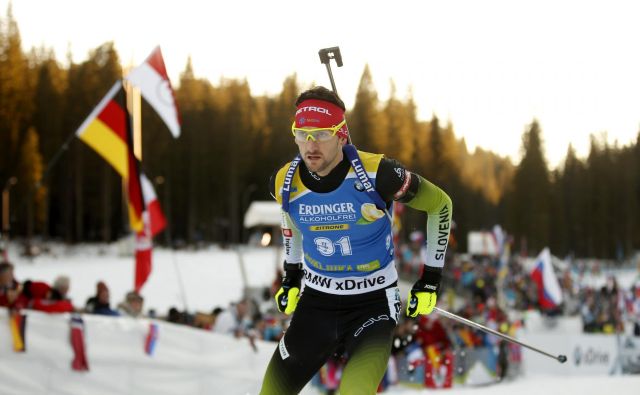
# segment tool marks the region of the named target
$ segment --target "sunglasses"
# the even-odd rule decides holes
[[[335,126],[327,128],[295,128],[295,121],[293,122],[292,127],[292,133],[296,141],[301,142],[310,141],[308,140],[321,142],[330,140],[346,123],[346,120],[344,120]]]

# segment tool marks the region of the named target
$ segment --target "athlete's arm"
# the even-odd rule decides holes
[[[284,275],[280,289],[276,292],[275,299],[278,311],[288,314],[293,313],[297,305],[302,281],[304,276],[302,260],[303,259],[302,244],[302,237],[301,233],[297,228],[288,213],[281,209],[281,224],[285,253],[285,257],[283,265]],[[275,174],[270,178],[269,188],[272,195],[275,199]]]
[[[426,233],[427,237],[426,260],[426,267],[442,269],[449,238],[450,232],[452,213],[452,202],[449,196],[441,189],[419,175],[413,173],[412,177],[416,177],[419,181],[419,187],[417,192],[413,198],[406,203],[409,207],[426,212],[428,216]]]
[[[444,265],[444,258],[449,239],[452,210],[452,203],[450,197],[441,189],[419,175],[408,170],[399,162],[393,159],[383,158],[378,169],[376,179],[376,189],[385,201],[395,200],[406,204],[410,207],[427,213],[428,218],[427,223],[426,236],[427,244],[425,261],[426,267],[441,270]]]
[[[283,239],[283,244],[285,251],[285,263],[299,263],[303,262],[302,243],[302,237],[301,233],[297,228],[287,212],[281,211],[281,224]],[[273,198],[277,200],[275,196],[275,184],[277,171],[272,174],[269,183],[269,190]]]
[[[281,225],[282,229],[285,261],[285,263],[299,263],[303,262],[302,235],[293,222],[288,214],[281,210]]]
[[[385,200],[393,199],[405,203],[410,207],[428,213],[426,233],[427,237],[426,254],[424,258],[424,269],[421,276],[415,283],[409,292],[406,312],[408,316],[415,317],[420,314],[430,314],[435,306],[440,285],[442,269],[449,237],[452,211],[452,202],[448,195],[441,189],[419,175],[408,171],[397,161],[383,159],[379,166],[376,181],[376,188]]]

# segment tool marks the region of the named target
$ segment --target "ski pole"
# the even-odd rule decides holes
[[[482,325],[459,316],[437,307],[433,308],[440,314],[446,317],[475,328],[488,333],[492,334],[510,342],[515,343],[546,356],[556,360],[561,363],[565,363],[567,361],[567,357],[565,355],[561,355],[555,356],[551,354],[532,346],[522,342],[514,338]]]

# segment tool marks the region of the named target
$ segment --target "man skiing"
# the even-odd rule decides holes
[[[301,93],[296,102],[297,109],[292,130],[300,154],[278,171],[270,181],[271,192],[282,207],[282,229],[285,255],[283,284],[275,296],[278,309],[286,314],[294,313],[289,327],[272,356],[263,381],[261,394],[297,394],[332,354],[345,351],[348,359],[342,375],[339,394],[374,394],[384,374],[390,353],[393,329],[397,324],[401,306],[394,260],[394,250],[390,211],[394,200],[427,213],[427,258],[420,277],[409,292],[406,314],[411,317],[430,313],[435,305],[448,241],[452,210],[451,200],[445,192],[420,176],[407,170],[398,162],[382,155],[358,151],[350,144],[344,104],[336,94],[321,86]]]

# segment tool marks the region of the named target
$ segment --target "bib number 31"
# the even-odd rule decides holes
[[[340,251],[341,255],[345,256],[352,255],[352,250],[349,238],[348,236],[343,236],[335,242],[329,238],[323,237],[318,237],[314,239],[314,242],[318,251],[324,256],[333,256],[336,252],[336,246]]]

